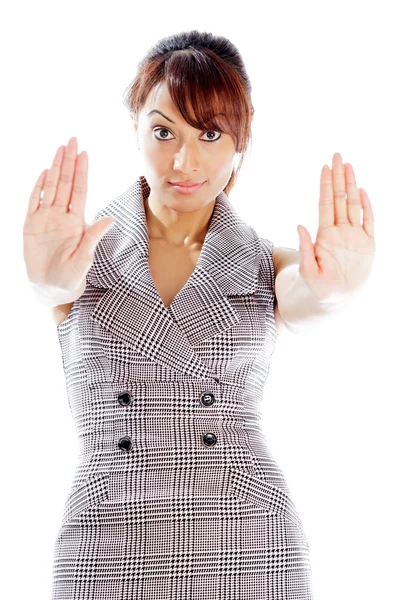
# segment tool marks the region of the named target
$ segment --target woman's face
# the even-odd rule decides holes
[[[141,155],[144,165],[144,175],[151,189],[150,196],[155,203],[160,202],[169,208],[181,212],[193,212],[212,202],[228,183],[234,166],[235,146],[231,136],[214,130],[201,131],[190,126],[183,118],[170,97],[166,83],[164,81],[151,91],[139,116],[139,122],[133,124],[137,133]],[[199,183],[204,182],[203,186],[189,195],[182,194],[168,182],[191,181]],[[156,112],[150,113],[156,109],[169,119]]]

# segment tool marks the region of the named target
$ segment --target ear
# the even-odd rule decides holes
[[[130,112],[130,116],[133,122],[135,132],[137,133],[138,128],[138,124],[133,114],[131,113]]]

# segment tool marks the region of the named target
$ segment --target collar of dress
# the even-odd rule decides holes
[[[150,192],[150,187],[142,174],[121,194],[94,216],[94,222],[110,215],[116,220],[97,245],[93,262],[87,274],[87,280],[92,286],[106,290],[95,305],[90,315],[92,319],[125,345],[134,347],[150,360],[193,377],[216,380],[218,375],[209,357],[204,361],[196,351],[196,346],[204,340],[218,336],[239,322],[240,316],[229,300],[229,296],[243,296],[253,294],[261,282],[261,265],[264,260],[266,244],[256,231],[239,217],[223,190],[216,198],[214,208],[197,264],[191,276],[167,308],[163,303],[152,278],[148,261],[149,241],[144,203]]]

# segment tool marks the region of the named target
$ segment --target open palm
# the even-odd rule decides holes
[[[314,245],[308,231],[302,225],[298,226],[301,258],[299,272],[306,284],[319,302],[335,302],[343,300],[355,294],[367,281],[371,272],[375,253],[374,220],[372,209],[368,196],[364,189],[357,187],[353,169],[350,163],[343,165],[341,155],[336,152],[333,157],[332,170],[326,164],[322,167],[320,185],[319,214],[319,225]],[[361,221],[361,209],[363,209],[363,221]]]

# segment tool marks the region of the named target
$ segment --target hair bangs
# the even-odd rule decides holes
[[[213,129],[231,135],[237,141],[239,117],[233,107],[237,105],[228,100],[234,95],[228,81],[223,75],[223,68],[218,68],[214,57],[208,57],[203,53],[192,49],[187,52],[174,52],[169,58],[165,66],[164,79],[166,83],[172,100],[186,122],[190,125],[200,130]]]

